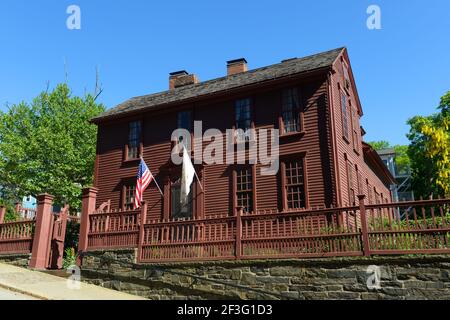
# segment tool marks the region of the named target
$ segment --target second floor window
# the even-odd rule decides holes
[[[282,97],[282,126],[283,133],[300,132],[301,130],[300,105],[299,97],[298,95],[298,91],[295,87],[290,89],[283,90]]]
[[[347,98],[345,94],[345,93],[342,92],[341,95],[341,99],[342,117],[343,135],[348,141],[349,139],[349,132],[348,113]]]
[[[139,121],[134,121],[129,124],[129,137],[128,142],[127,159],[134,159],[139,157],[141,141],[141,122]]]
[[[244,212],[252,212],[254,208],[253,207],[254,200],[253,199],[253,181],[252,168],[248,167],[236,171],[236,185],[237,189],[236,192],[237,206],[244,208]]]
[[[252,119],[251,108],[251,101],[248,97],[247,99],[243,99],[235,101],[235,128],[238,129],[242,129],[244,132],[251,128]]]
[[[177,128],[180,129],[184,129],[190,132],[192,132],[193,123],[192,119],[193,119],[192,115],[192,111],[182,111],[177,114]],[[180,143],[184,142],[183,141],[183,137],[181,136],[177,138]],[[186,145],[189,151],[190,149],[191,151],[191,146]],[[192,140],[191,143],[192,145]]]
[[[351,108],[352,116],[352,121],[353,139],[353,146],[355,151],[358,152],[359,152],[359,136],[358,131],[359,127],[358,114],[356,110],[356,108]]]
[[[296,209],[305,208],[306,206],[305,184],[303,163],[303,159],[296,160],[285,162],[285,183],[286,193],[287,209]]]
[[[190,132],[192,131],[192,112],[190,111],[182,111],[177,114],[177,128],[181,129],[185,129]]]

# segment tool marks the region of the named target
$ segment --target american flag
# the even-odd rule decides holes
[[[153,180],[153,176],[150,171],[145,162],[142,158],[141,160],[138,172],[134,202],[134,209],[140,208],[141,207],[141,203],[143,200],[143,194],[145,190],[152,181]]]

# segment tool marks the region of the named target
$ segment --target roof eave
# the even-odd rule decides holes
[[[326,73],[332,68],[332,64],[327,66],[289,75],[255,83],[253,83],[231,89],[227,89],[186,99],[179,100],[168,103],[152,106],[151,111],[159,110],[164,107],[164,108],[168,108],[173,107],[178,105],[210,98],[219,96],[230,93],[237,93],[244,90],[255,89],[264,85],[271,83],[285,81],[294,78],[301,77],[305,77],[322,73]],[[89,120],[92,124],[98,124],[122,118],[128,117],[144,112],[148,112],[147,107],[143,107],[136,110],[127,111],[115,114],[108,115],[103,117],[96,117]]]
[[[391,184],[396,184],[397,182],[395,178],[384,164],[381,158],[372,146],[365,142],[362,142],[363,146],[363,150],[366,154],[372,158],[377,166],[383,173],[387,179]]]

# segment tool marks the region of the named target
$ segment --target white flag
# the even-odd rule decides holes
[[[188,196],[190,192],[190,187],[193,181],[195,174],[195,170],[192,163],[190,158],[185,148],[183,146],[183,155],[182,174],[181,181],[180,200],[182,205],[186,205],[188,201]]]

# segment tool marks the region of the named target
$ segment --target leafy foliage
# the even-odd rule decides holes
[[[64,252],[63,265],[63,269],[66,269],[76,264],[76,258],[75,249],[71,247],[72,248],[66,248]]]
[[[66,231],[65,240],[64,244],[65,248],[78,248],[79,232],[80,228],[80,224],[71,220],[70,219],[67,223]]]
[[[55,196],[55,203],[62,204],[66,202],[70,204],[71,208],[78,208],[80,204],[79,196],[81,192],[81,188],[92,184],[96,141],[96,127],[88,121],[105,110],[104,106],[95,102],[95,97],[89,94],[82,98],[73,96],[67,84],[60,84],[51,92],[42,92],[31,104],[23,103],[11,106],[8,111],[0,113],[0,177],[2,198],[14,201],[28,195],[35,195],[45,192]]]
[[[373,141],[368,143],[376,150],[379,151],[379,150],[391,148],[391,146],[389,142],[385,140],[380,140],[382,141]]]
[[[3,199],[0,199],[0,205],[6,207],[6,213],[4,218],[4,222],[13,222],[18,220],[19,218],[18,214],[15,211],[13,204],[8,202]]]
[[[450,196],[450,96],[450,91],[442,97],[439,107],[440,113],[425,117],[423,116],[417,116],[407,121],[411,127],[408,136],[411,142],[408,153],[412,161],[413,185],[418,192],[419,196],[427,198],[431,195],[436,196]]]

